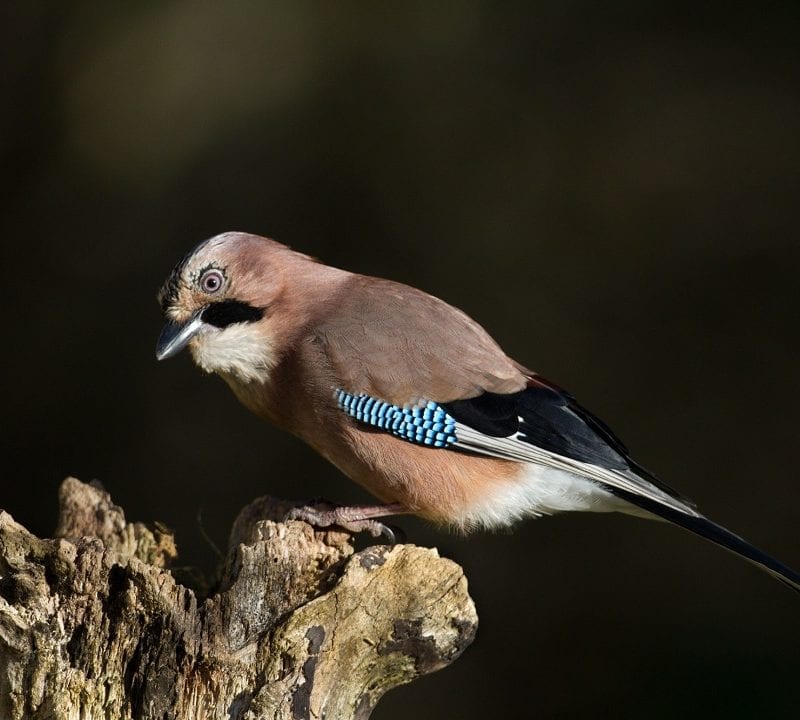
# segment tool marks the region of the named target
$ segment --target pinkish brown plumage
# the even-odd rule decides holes
[[[272,240],[242,233],[227,233],[201,243],[176,266],[158,296],[168,321],[159,341],[157,355],[162,360],[188,346],[201,369],[221,375],[247,409],[299,437],[386,505],[333,509],[302,508],[294,515],[324,525],[334,523],[375,532],[385,529],[375,518],[405,512],[464,529],[506,525],[523,518],[571,510],[614,511],[667,519],[745,557],[795,589],[800,589],[800,575],[703,517],[693,505],[636,464],[610,430],[570,396],[508,357],[480,325],[442,300],[405,285],[329,267]]]

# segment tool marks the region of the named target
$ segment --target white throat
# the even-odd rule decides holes
[[[250,323],[238,323],[222,328],[207,328],[200,332],[189,344],[195,363],[206,372],[224,375],[232,375],[243,382],[266,381],[277,362],[277,357],[273,346],[268,337]]]

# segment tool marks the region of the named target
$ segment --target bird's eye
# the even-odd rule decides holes
[[[199,285],[204,292],[208,294],[213,294],[219,291],[222,287],[224,283],[224,275],[219,269],[209,269],[202,274],[199,281]]]

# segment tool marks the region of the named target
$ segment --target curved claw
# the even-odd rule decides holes
[[[382,523],[376,523],[378,527],[376,528],[379,532],[379,534],[373,537],[384,537],[388,545],[393,545],[397,544],[397,541],[395,533],[392,527],[389,526]]]
[[[381,534],[386,539],[387,543],[392,546],[405,543],[407,537],[405,531],[399,526],[392,526],[380,523],[381,527]]]

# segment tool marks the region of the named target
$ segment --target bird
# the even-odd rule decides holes
[[[633,460],[624,444],[604,422],[580,405],[570,393],[506,355],[481,325],[441,299],[408,285],[335,268],[271,239],[242,232],[227,232],[200,242],[175,265],[157,295],[166,322],[157,341],[156,358],[164,361],[187,347],[201,370],[219,375],[248,410],[301,439],[380,502],[352,507],[322,502],[295,507],[287,516],[320,527],[334,526],[393,539],[391,529],[379,519],[408,513],[462,531],[504,528],[521,520],[570,511],[615,512],[671,522],[739,555],[800,593],[800,574],[700,513],[695,504]]]

